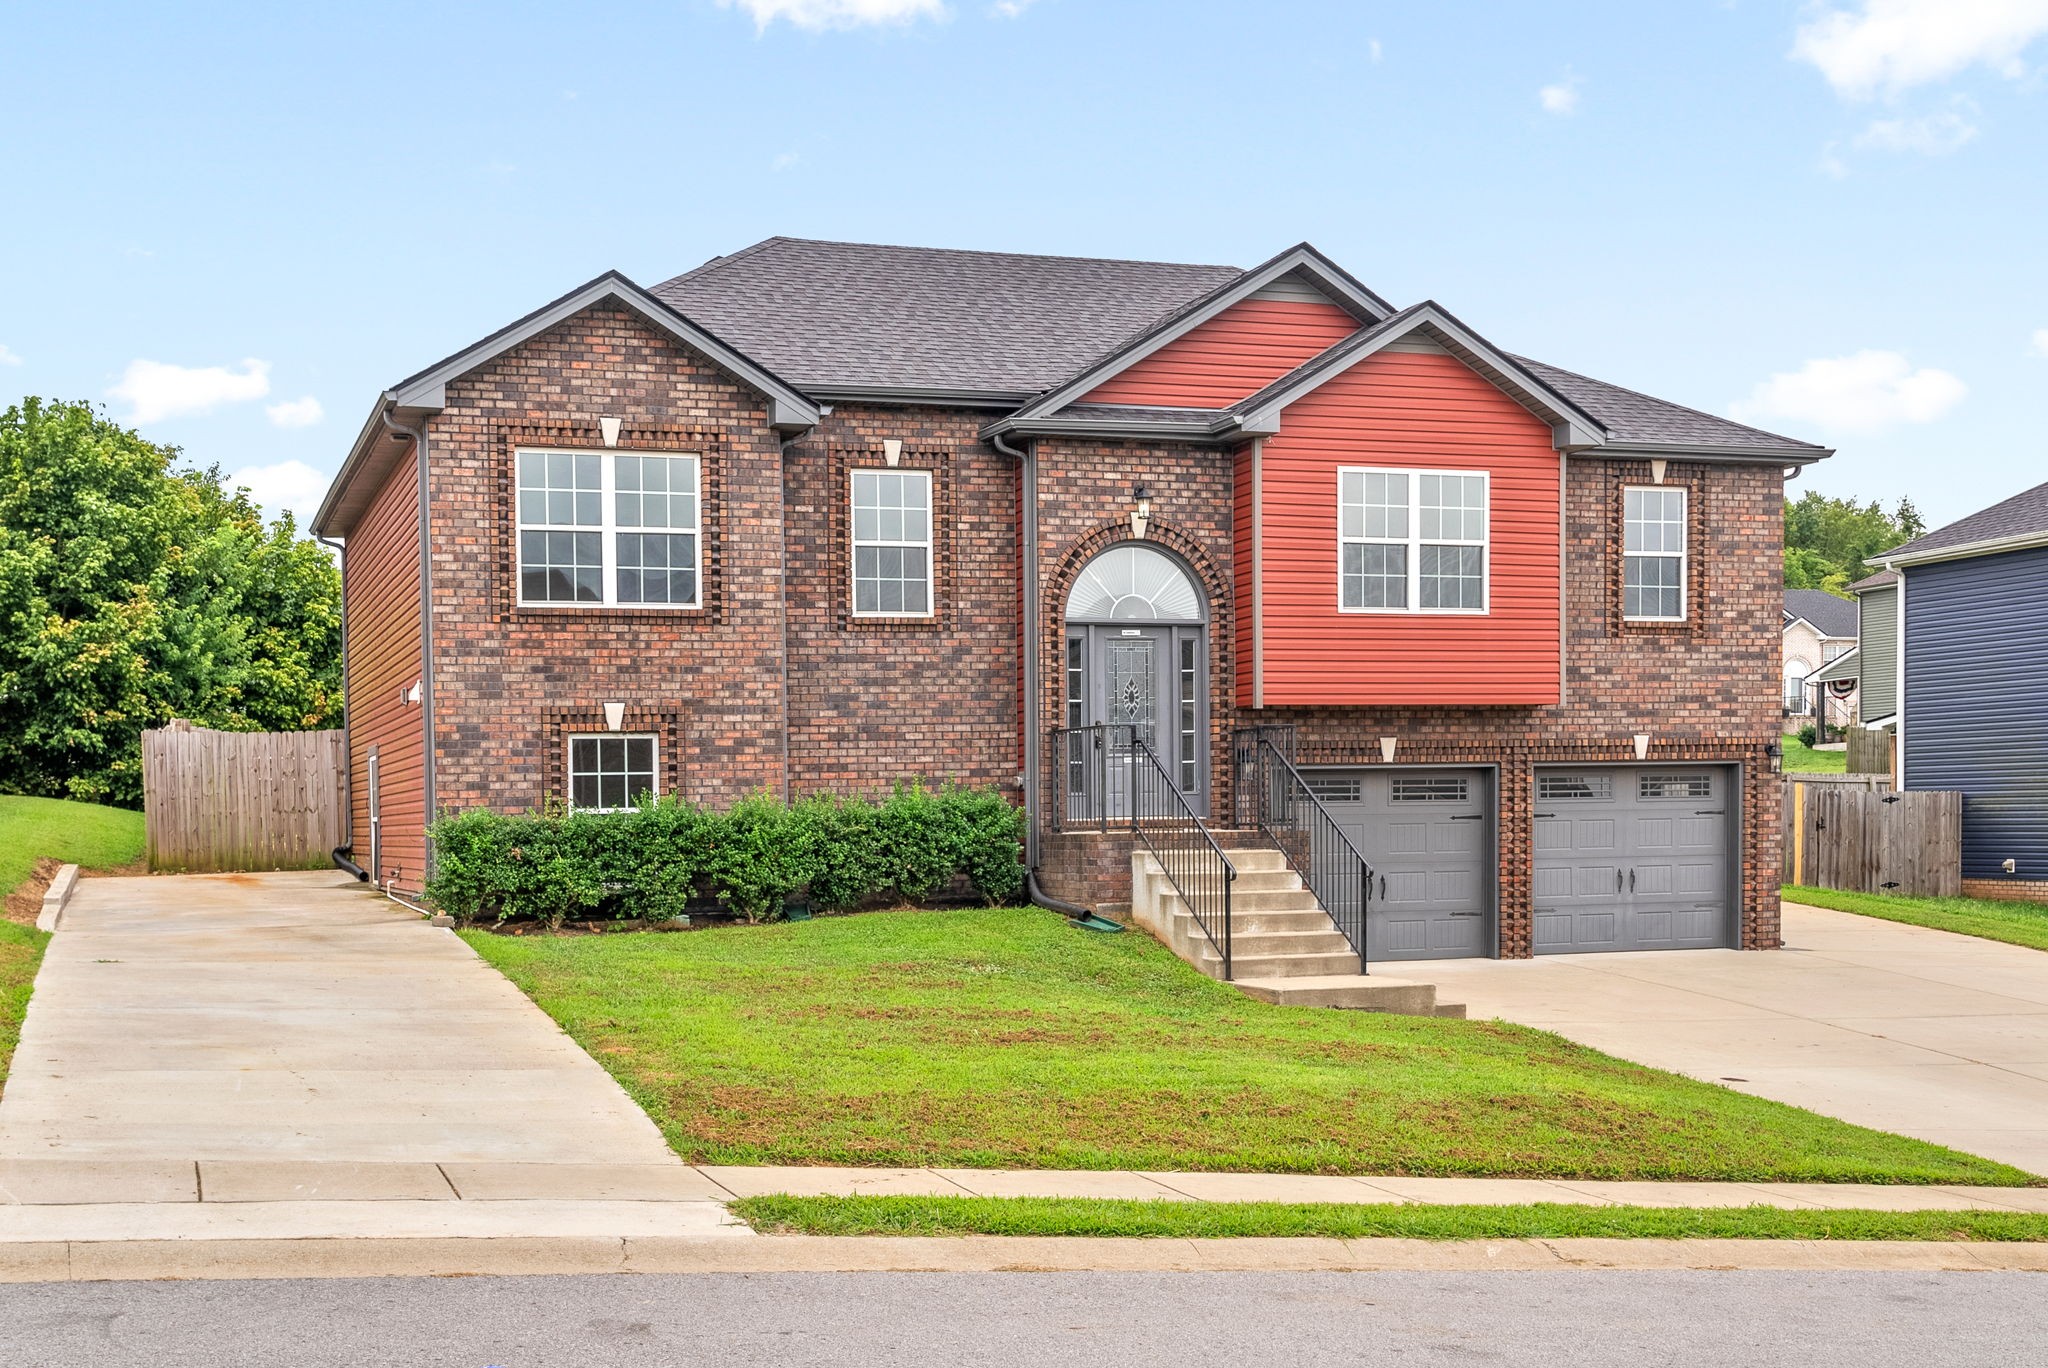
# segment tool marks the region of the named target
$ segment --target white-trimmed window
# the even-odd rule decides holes
[[[1683,621],[1686,615],[1687,497],[1685,489],[1666,486],[1630,487],[1624,490],[1624,618],[1637,621]]]
[[[647,795],[658,796],[657,765],[657,739],[651,734],[596,733],[571,735],[567,738],[570,807],[580,811],[613,812],[633,808]]]
[[[701,462],[694,454],[649,454],[525,449],[516,452],[520,604],[696,608],[701,602]]]
[[[898,617],[930,616],[932,609],[932,475],[926,470],[855,469],[851,472],[853,613],[857,616]]]
[[[1339,607],[1346,612],[1486,613],[1488,604],[1489,476],[1482,472],[1435,471],[1344,467],[1339,469]]]
[[[1802,658],[1793,658],[1785,663],[1783,674],[1783,700],[1784,710],[1789,713],[1804,713],[1807,709],[1806,680],[1813,668]]]

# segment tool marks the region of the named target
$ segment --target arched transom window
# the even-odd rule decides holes
[[[1203,596],[1178,560],[1152,547],[1134,543],[1115,546],[1100,555],[1082,570],[1067,598],[1066,617],[1069,621],[1201,622],[1203,618]]]

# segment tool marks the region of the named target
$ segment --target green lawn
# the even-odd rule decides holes
[[[1935,898],[1880,895],[1787,885],[1781,892],[1786,900],[1904,923],[1991,939],[2048,951],[2048,905],[1957,897]]]
[[[2048,1241],[2048,1215],[2012,1212],[1785,1210],[1761,1206],[1710,1209],[1606,1207],[1542,1204],[1528,1206],[1235,1203],[1087,1199],[874,1196],[868,1197],[764,1196],[735,1201],[731,1209],[759,1232],[836,1236],[951,1236],[968,1235],[1193,1238],[1246,1237],[1410,1238],[1432,1240],[1596,1238],[1999,1241]]]
[[[30,875],[38,858],[51,857],[89,869],[125,865],[141,858],[144,847],[144,826],[141,812],[54,799],[0,795],[0,896],[13,889]]]
[[[11,1056],[18,1041],[34,978],[49,936],[35,928],[0,919],[0,1091],[4,1091]]]
[[[620,1079],[686,1160],[706,1162],[1728,1179],[2025,1183],[2037,1180],[2004,1166],[1607,1057],[1540,1031],[1508,1025],[1282,1007],[1256,1002],[1191,970],[1144,934],[1089,935],[1038,909],[875,913],[753,928],[567,937],[464,935]]]
[[[1795,736],[1787,735],[1782,738],[1783,751],[1782,770],[1788,773],[1846,773],[1846,751],[1820,751],[1806,745]]]

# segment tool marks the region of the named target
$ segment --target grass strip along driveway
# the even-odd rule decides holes
[[[144,837],[142,813],[67,801],[0,794],[0,898],[31,877],[38,859],[51,858],[89,868],[116,867],[141,858]],[[0,917],[0,1088],[4,1086],[36,974],[49,936],[33,927]]]
[[[1841,891],[1788,885],[1782,891],[1784,900],[1987,939],[2048,951],[2048,905],[1984,899],[1911,897]]]
[[[1190,1238],[1404,1238],[1433,1240],[1590,1238],[2001,1241],[2048,1241],[2048,1215],[2018,1212],[1791,1210],[1767,1207],[1693,1209],[1545,1204],[1522,1206],[1456,1205],[1433,1206],[1259,1203],[1199,1203],[1147,1200],[879,1196],[857,1197],[762,1196],[737,1200],[730,1209],[760,1233],[835,1236],[955,1236],[968,1235]]]
[[[755,928],[557,937],[465,933],[471,945],[528,993],[626,1087],[687,1161],[726,1164],[825,1164],[1563,1177],[2018,1184],[2034,1181],[2016,1169],[1612,1058],[1529,1027],[1269,1006],[1197,974],[1145,935],[1094,936],[1038,909],[874,913]]]

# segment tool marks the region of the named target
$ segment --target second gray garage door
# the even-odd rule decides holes
[[[1657,767],[1540,768],[1536,771],[1533,950],[1537,953],[1728,947],[1736,945],[1736,919],[1731,887],[1733,815],[1732,771],[1725,767]]]
[[[1368,933],[1370,961],[1485,956],[1495,953],[1491,772],[1483,769],[1367,770],[1312,770],[1305,776],[1334,818],[1370,863],[1374,872]]]

